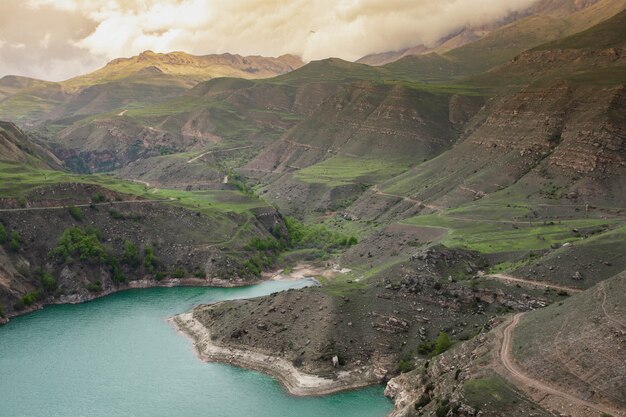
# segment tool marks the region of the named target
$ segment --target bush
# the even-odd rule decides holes
[[[439,404],[436,409],[435,412],[436,417],[445,417],[448,413],[450,410],[450,406],[446,401],[445,403]]]
[[[48,272],[46,271],[41,274],[41,282],[45,290],[49,292],[54,291],[57,287],[57,280]]]
[[[10,250],[15,252],[19,250],[21,242],[21,239],[19,235],[15,230],[11,234],[9,246]]]
[[[255,237],[250,240],[250,242],[243,248],[249,251],[251,250],[266,251],[280,251],[285,247],[276,239],[271,237],[265,238],[267,239],[262,239],[258,237]]]
[[[414,361],[412,360],[400,360],[397,365],[397,371],[401,373],[404,373],[409,372],[415,369]]]
[[[151,272],[154,272],[158,266],[159,262],[158,258],[155,256],[154,249],[150,246],[146,246],[144,249],[144,258],[143,263],[147,270]]]
[[[5,317],[5,314],[3,305],[0,302],[0,317]]]
[[[99,193],[95,193],[91,198],[91,202],[95,204],[104,202],[106,201],[106,197],[103,194]]]
[[[8,237],[8,235],[4,226],[1,222],[0,224],[0,243],[3,243],[7,241]]]
[[[179,279],[184,277],[186,273],[186,271],[182,268],[177,268],[172,275],[174,278],[178,278]]]
[[[110,268],[110,270],[111,276],[114,282],[119,283],[125,282],[127,279],[120,268],[118,260],[112,256],[110,256],[107,262]]]
[[[41,295],[40,291],[35,290],[27,293],[21,298],[21,302],[26,306],[29,306],[33,304],[39,299]]]
[[[136,268],[140,265],[139,252],[137,247],[133,243],[129,241],[124,241],[124,252],[122,258],[122,262],[132,268]]]
[[[105,261],[107,256],[106,251],[100,240],[100,235],[97,229],[89,227],[84,228],[78,227],[73,227],[65,230],[62,235],[57,246],[52,252],[52,254],[60,257],[65,263],[73,257],[77,257],[81,260],[96,263],[100,263]]]
[[[86,286],[87,290],[91,292],[100,292],[103,290],[102,285],[102,284],[100,281],[96,281],[91,283]]]
[[[125,218],[124,214],[113,209],[110,209],[108,212],[111,217],[116,220],[124,220]]]
[[[288,231],[289,245],[293,248],[312,248],[329,249],[350,246],[359,242],[355,236],[348,237],[340,233],[334,232],[321,225],[306,225],[294,218],[287,216],[284,221]]]
[[[419,354],[424,355],[428,355],[429,357],[433,357],[438,355],[448,350],[453,343],[445,332],[441,332],[435,341],[423,342],[419,344],[417,350]]]
[[[25,208],[27,204],[25,197],[21,196],[18,199],[18,203],[21,208]]]
[[[82,222],[84,218],[84,215],[81,209],[77,207],[73,206],[69,206],[68,209],[69,212],[72,217],[75,221]]]

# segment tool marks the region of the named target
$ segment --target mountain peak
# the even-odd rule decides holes
[[[72,85],[79,85],[105,82],[141,74],[161,74],[184,77],[195,83],[219,77],[236,77],[249,79],[268,78],[286,73],[305,65],[300,58],[292,55],[283,55],[279,57],[245,56],[227,53],[198,56],[179,51],[163,53],[147,50],[135,56],[124,58],[118,58],[111,61],[102,68],[90,74],[69,80],[65,83]]]

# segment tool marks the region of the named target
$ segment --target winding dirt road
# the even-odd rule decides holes
[[[485,275],[485,278],[503,281],[507,282],[516,283],[522,285],[543,288],[548,288],[552,289],[565,291],[573,293],[578,293],[582,291],[581,289],[572,287],[564,286],[557,285],[540,281],[536,281],[519,278],[504,274],[491,274],[489,275]]]
[[[512,319],[504,328],[501,345],[498,351],[499,360],[512,378],[511,378],[516,385],[538,391],[546,395],[558,397],[567,401],[571,405],[575,405],[584,409],[593,410],[597,411],[598,415],[605,413],[615,416],[624,416],[623,412],[604,405],[594,403],[583,400],[566,392],[561,391],[548,385],[544,381],[537,380],[528,375],[515,363],[512,352],[512,335],[521,318],[526,313],[518,313]]]

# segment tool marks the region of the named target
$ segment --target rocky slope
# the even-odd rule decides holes
[[[529,415],[544,416],[556,413],[574,416],[602,415],[603,409],[617,416],[625,413],[623,376],[624,346],[623,320],[625,312],[620,309],[619,296],[623,294],[624,274],[620,273],[586,292],[546,308],[525,314],[513,330],[512,357],[517,374],[513,374],[504,366],[502,346],[503,334],[512,320],[489,323],[494,330],[481,332],[479,336],[454,348],[428,363],[418,363],[418,369],[391,380],[386,393],[396,401],[394,416],[428,415],[471,416]],[[566,397],[573,394],[575,401]]]
[[[22,202],[10,198],[0,199],[0,223],[2,230],[0,249],[1,268],[0,299],[4,315],[11,315],[44,304],[54,302],[76,302],[136,285],[136,280],[147,280],[149,285],[159,285],[159,280],[188,279],[195,285],[239,285],[259,279],[242,266],[243,246],[254,236],[265,238],[276,224],[283,224],[280,217],[272,208],[251,217],[246,213],[220,212],[202,213],[159,201],[142,200],[134,196],[120,194],[97,186],[81,184],[59,184],[54,186],[39,187],[24,195]],[[102,250],[106,252],[93,258],[83,245],[90,237],[85,236],[67,246],[71,252],[68,258],[55,254],[62,242],[64,233],[77,227],[86,232],[93,230],[97,239],[91,251]],[[241,240],[232,239],[241,224],[249,225]],[[155,257],[154,262],[145,260],[151,250]],[[24,302],[29,294],[35,294],[34,300]]]
[[[227,302],[195,308],[191,314],[178,318],[182,329],[196,338],[199,352],[207,360],[225,361],[266,371],[256,356],[291,364],[281,371],[282,366],[270,372],[300,395],[319,395],[315,388],[307,389],[291,382],[299,380],[292,373],[325,380],[323,393],[344,388],[353,384],[360,385],[384,381],[405,366],[411,367],[417,344],[435,339],[443,331],[455,339],[467,340],[488,321],[489,317],[500,309],[526,310],[546,302],[543,297],[526,293],[506,294],[498,290],[474,289],[440,277],[447,274],[466,275],[476,271],[482,261],[477,255],[437,248],[419,252],[408,262],[399,265],[393,270],[370,279],[366,285],[347,286],[342,290],[321,288],[290,291],[256,299]],[[241,352],[236,355],[221,355],[220,348],[226,352]],[[346,281],[340,273],[332,279]]]

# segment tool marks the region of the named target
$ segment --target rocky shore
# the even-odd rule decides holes
[[[210,330],[193,317],[193,312],[177,315],[169,320],[181,332],[192,340],[198,355],[203,361],[226,363],[258,371],[269,375],[277,379],[291,395],[300,396],[314,396],[325,395],[341,391],[360,388],[381,382],[385,374],[379,374],[373,367],[364,367],[350,371],[339,372],[338,377],[334,379],[325,378],[300,371],[289,360],[248,349],[240,349],[218,346],[212,341]]]

